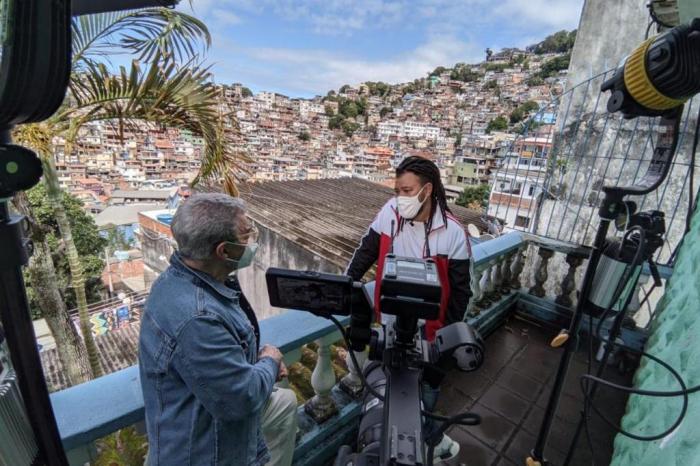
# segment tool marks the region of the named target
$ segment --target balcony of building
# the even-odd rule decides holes
[[[521,465],[535,442],[561,351],[548,344],[561,328],[567,327],[575,301],[576,273],[587,254],[586,250],[527,234],[512,232],[473,247],[472,298],[464,317],[486,337],[486,362],[478,371],[470,373],[450,372],[442,385],[438,411],[445,414],[470,410],[483,416],[481,425],[469,428],[453,427],[449,433],[463,447],[456,464],[487,465]],[[342,387],[357,387],[358,380],[345,361],[339,333],[330,322],[307,313],[290,310],[261,322],[262,343],[277,345],[284,352],[286,364],[294,368],[292,381],[301,399],[295,465],[329,464],[341,444],[354,443],[362,402]],[[63,443],[73,465],[96,459],[98,440],[120,429],[134,425],[143,430],[144,409],[137,366],[130,366],[86,383],[54,392],[51,397]],[[583,406],[583,397],[577,377],[586,372],[589,355],[586,334],[589,322],[584,319],[582,344],[574,357],[545,452],[553,464],[562,464]],[[607,464],[621,454],[615,449],[615,431],[594,416],[589,422],[590,441],[583,435],[573,453],[571,464],[589,465],[593,456],[597,464]],[[627,353],[620,353],[604,375],[610,380],[625,385],[630,383],[638,362]],[[626,396],[620,392],[606,391],[596,399],[596,405],[617,424],[625,411]],[[632,324],[623,328],[622,339],[633,348],[642,348],[649,337],[658,338],[648,327]],[[562,276],[550,276],[547,265],[554,255],[564,257],[571,268]],[[526,255],[538,258],[534,273],[522,273]],[[12,439],[3,436],[3,452]],[[671,275],[672,269],[663,269],[665,279]],[[632,315],[647,311],[631,309]],[[618,459],[616,464],[630,464]],[[554,295],[548,289],[558,289]]]

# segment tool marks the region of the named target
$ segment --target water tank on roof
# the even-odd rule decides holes
[[[173,215],[171,214],[160,214],[156,216],[156,217],[158,221],[167,225],[171,225],[173,217]]]

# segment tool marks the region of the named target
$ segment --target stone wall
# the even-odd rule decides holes
[[[700,385],[700,263],[700,210],[694,214],[691,232],[685,237],[664,296],[658,306],[658,316],[652,327],[652,334],[646,345],[645,351],[660,358],[672,366],[680,373],[688,387]],[[652,442],[641,442],[619,435],[615,441],[615,452],[611,465],[616,466],[680,466],[700,464],[700,398],[695,394],[689,397],[688,411],[681,425],[665,438]],[[681,409],[681,398],[663,398],[632,395],[629,400],[622,425],[626,431],[643,435],[652,435],[662,432],[673,424]],[[679,385],[666,369],[644,357],[635,377],[635,385],[638,389],[668,391],[679,390]]]

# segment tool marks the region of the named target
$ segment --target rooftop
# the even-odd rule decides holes
[[[95,217],[95,222],[99,228],[108,225],[125,225],[138,223],[138,212],[150,211],[163,208],[163,204],[147,203],[142,204],[134,204],[111,206],[107,207]]]
[[[391,188],[357,178],[272,182],[251,184],[241,187],[241,197],[248,201],[250,217],[263,226],[342,267],[346,266],[368,227],[380,209],[395,192]],[[487,231],[487,226],[480,213],[458,206],[449,206],[462,225],[474,224],[480,231]]]
[[[116,190],[112,192],[112,198],[150,199],[160,199],[167,200],[171,196],[171,192],[174,188],[169,188],[164,190],[136,190],[132,191],[128,190]]]

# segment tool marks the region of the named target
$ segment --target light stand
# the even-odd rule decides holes
[[[628,195],[645,195],[657,189],[666,177],[669,171],[677,148],[679,127],[683,109],[682,105],[674,109],[661,119],[657,143],[647,171],[639,184],[627,187],[603,187],[604,196],[599,211],[600,221],[592,247],[579,298],[568,330],[562,330],[552,342],[553,347],[564,346],[552,389],[534,448],[526,462],[528,466],[550,465],[544,457],[544,451],[573,353],[577,346],[580,326],[591,290],[595,273],[603,252],[610,223],[627,210],[622,199]],[[608,339],[614,342],[620,329],[624,313],[622,309],[615,320]],[[606,359],[613,345],[608,344],[606,348]],[[576,439],[580,433],[581,422],[576,432]],[[589,390],[595,392],[595,385],[590,385]]]
[[[8,203],[14,193],[8,186],[9,182],[2,183],[17,174],[23,178],[21,189],[26,189],[37,182],[41,173],[41,165],[38,158],[30,151],[10,144],[10,130],[0,131],[0,245],[0,318],[10,352],[11,361],[15,371],[29,421],[34,433],[40,453],[33,463],[54,466],[67,466],[68,462],[61,441],[45,381],[26,295],[21,267],[27,264],[31,252],[29,243],[25,238],[27,226],[25,217],[10,215]]]

